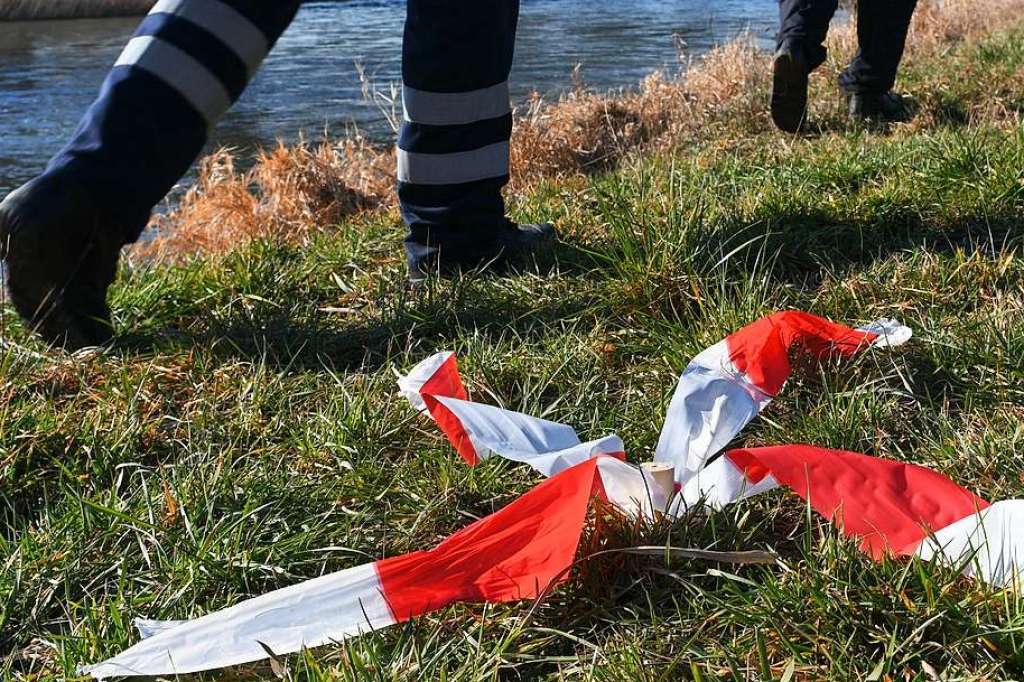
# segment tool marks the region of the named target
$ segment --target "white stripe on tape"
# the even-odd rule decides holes
[[[215,36],[237,54],[247,66],[250,78],[269,51],[269,43],[263,32],[240,12],[218,0],[159,0],[149,14],[163,13],[171,14],[182,18],[202,28]]]
[[[720,341],[702,352],[693,359],[681,376],[669,407],[655,453],[655,461],[675,464],[676,481],[683,486],[703,468],[711,456],[720,451],[770,402],[770,398],[759,391],[731,362],[726,341]]]
[[[473,150],[443,154],[429,154],[410,152],[398,148],[398,181],[423,185],[437,185],[458,184],[508,175],[509,161],[509,142],[504,141]]]
[[[507,459],[529,464],[543,475],[549,477],[601,454],[613,454],[623,452],[624,446],[619,436],[611,435],[599,440],[581,443],[574,429],[567,425],[492,406],[439,395],[432,396],[457,417],[479,458],[485,460],[496,454]]]
[[[925,560],[939,559],[962,569],[965,575],[977,577],[997,587],[1007,587],[1024,579],[1024,511],[1024,500],[1006,500],[994,503],[989,507],[936,531],[923,542],[915,554]]]
[[[406,375],[399,377],[398,382],[400,392],[412,405],[418,411],[424,413],[428,412],[427,406],[421,395],[421,388],[439,371],[442,366],[452,358],[454,352],[442,352],[431,356],[418,364]]]
[[[403,104],[405,121],[431,125],[463,125],[504,116],[511,111],[508,81],[490,87],[459,93],[439,93],[420,90],[407,86],[403,86]]]
[[[327,644],[394,624],[395,620],[385,599],[375,565],[370,563],[289,586],[237,604],[233,606],[184,623],[148,624],[151,635],[113,658],[94,666],[81,668],[82,674],[88,673],[99,679],[115,676],[145,676],[182,674],[246,663],[267,658],[266,649],[283,654]]]
[[[771,474],[753,484],[728,456],[722,456],[691,477],[683,487],[674,512],[679,515],[701,503],[712,509],[721,509],[733,503],[778,488],[778,482]]]
[[[159,620],[136,618],[133,623],[142,639],[145,639],[161,633],[188,622],[184,620]]]
[[[230,96],[217,77],[198,61],[180,49],[156,37],[144,36],[130,39],[114,66],[136,66],[158,77],[181,94],[211,125],[230,107]]]

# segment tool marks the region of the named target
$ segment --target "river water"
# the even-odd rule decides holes
[[[405,7],[404,0],[351,1],[306,3],[239,102],[214,131],[210,146],[229,145],[247,150],[282,139],[292,142],[301,134],[316,138],[326,131],[337,134],[354,124],[375,138],[386,139],[391,133],[380,103],[366,100],[363,83],[369,79],[382,91],[400,80],[400,46]],[[604,89],[632,86],[656,68],[676,69],[681,57],[695,56],[749,29],[764,46],[770,45],[776,21],[776,0],[524,0],[512,81],[514,98],[520,100],[533,90],[550,96],[571,86],[573,65],[582,64],[582,76],[588,87]],[[0,196],[38,172],[70,133],[139,20],[135,19],[86,20],[0,23]]]

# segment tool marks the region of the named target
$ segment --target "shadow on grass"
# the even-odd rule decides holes
[[[544,334],[550,325],[584,315],[601,316],[601,302],[578,297],[558,298],[512,294],[506,286],[494,285],[501,272],[473,274],[417,292],[406,291],[400,283],[381,285],[372,315],[351,314],[352,322],[344,319],[345,311],[334,311],[302,282],[293,282],[274,292],[276,300],[290,303],[245,309],[235,306],[227,314],[196,317],[194,313],[152,331],[119,336],[110,352],[128,354],[175,351],[199,346],[219,358],[259,359],[277,368],[373,371],[409,347],[433,351],[454,344],[465,331],[494,339],[511,334],[522,338]],[[779,283],[813,291],[826,276],[839,276],[902,252],[921,248],[949,254],[959,249],[993,251],[1020,243],[1020,217],[1008,211],[966,216],[947,228],[921,219],[917,206],[896,204],[868,219],[850,221],[849,216],[821,209],[777,213],[752,224],[739,222],[720,224],[712,235],[695,229],[670,248],[682,258],[701,250],[700,260],[684,264],[692,273],[742,279],[770,264],[771,277]],[[674,281],[649,265],[638,242],[620,233],[599,244],[560,244],[556,262],[541,263],[527,270],[543,279],[570,277],[591,281],[622,280],[622,287],[603,288],[626,297],[655,295],[677,306],[679,302],[658,283]],[[641,280],[650,284],[648,292],[633,292],[631,283]],[[682,264],[669,262],[661,265],[670,269]]]
[[[181,320],[181,327],[118,336],[110,352],[117,354],[130,354],[175,351],[199,347],[222,359],[260,359],[271,366],[293,370],[318,369],[374,371],[407,348],[426,347],[431,353],[455,342],[464,331],[494,339],[511,334],[522,337],[543,333],[548,323],[584,314],[593,304],[581,299],[565,299],[543,304],[489,286],[501,273],[470,273],[454,283],[432,284],[419,293],[400,286],[384,290],[377,313],[366,316],[353,313],[354,322],[337,320],[347,312],[309,301],[308,291],[279,292],[279,300],[301,301],[287,306],[264,306],[254,311],[235,311],[223,317],[212,317],[195,324],[195,319]],[[543,277],[570,272],[580,276],[596,267],[593,256],[575,248],[560,250],[558,263],[544,263],[528,270]],[[199,330],[185,330],[186,325]]]
[[[828,211],[796,212],[774,216],[768,230],[784,234],[774,245],[780,267],[777,276],[797,279],[820,272],[826,265],[833,273],[868,267],[901,252],[922,249],[938,253],[952,253],[960,249],[977,249],[989,254],[1020,241],[1020,216],[1009,213],[967,215],[946,228],[921,219],[916,206],[896,204],[888,208],[883,215],[867,220],[850,221]]]
[[[742,277],[753,272],[763,272],[766,264],[770,264],[772,277],[782,283],[813,288],[826,275],[841,275],[883,261],[898,253],[923,249],[938,253],[979,250],[985,254],[994,254],[1002,249],[1018,247],[1024,238],[1020,228],[1024,218],[1009,209],[990,214],[977,213],[959,218],[949,225],[941,225],[922,219],[917,205],[895,204],[869,219],[850,219],[848,215],[822,209],[779,212],[759,220],[726,222],[718,225],[716,231],[686,238],[687,243],[674,245],[674,250],[680,257],[679,262],[669,263],[669,267],[682,266],[699,275],[709,275],[722,271],[729,277]],[[612,246],[599,251],[597,245],[587,251],[606,270],[616,275],[632,278],[642,274],[643,263],[635,243],[627,244],[612,239]],[[701,259],[681,262],[694,253],[702,253]]]
[[[863,120],[855,120],[850,118],[845,114],[832,115],[806,121],[797,136],[810,140],[816,140],[827,135],[840,135],[849,134],[859,131],[866,131],[883,135],[892,132],[895,126],[911,122],[921,114],[922,108],[918,100],[905,95],[904,102],[904,112],[898,119],[890,120],[867,119]],[[965,125],[969,122],[966,117],[961,121],[948,120],[948,123],[955,125]],[[844,102],[843,109],[847,108]]]

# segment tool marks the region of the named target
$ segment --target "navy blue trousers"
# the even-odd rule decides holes
[[[68,144],[52,160],[47,172],[73,173],[128,229],[124,240],[136,240],[151,211],[192,164],[206,143],[208,131],[240,95],[259,65],[295,15],[299,0],[159,0],[123,51]],[[403,217],[409,228],[405,246],[412,261],[440,248],[451,258],[487,256],[494,251],[498,231],[509,227],[501,191],[508,180],[509,148],[512,120],[507,81],[512,64],[519,0],[409,0],[403,52],[404,120],[398,142],[398,190]]]
[[[857,29],[859,49],[853,60],[839,77],[839,85],[845,92],[865,94],[884,93],[893,87],[904,50],[909,27],[917,0],[857,0]],[[824,63],[827,53],[824,44],[830,22],[838,7],[838,0],[780,0],[780,22],[779,43],[792,40],[801,46],[812,70]]]

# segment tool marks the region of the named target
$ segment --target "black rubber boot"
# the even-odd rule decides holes
[[[884,93],[852,93],[848,97],[849,116],[851,120],[860,121],[867,121],[883,123],[904,121],[907,117],[907,108],[902,95],[891,90]]]
[[[443,276],[457,273],[462,270],[485,269],[499,265],[505,265],[544,254],[552,249],[557,240],[557,233],[554,226],[548,223],[517,225],[511,222],[507,229],[502,231],[497,238],[497,251],[486,255],[469,258],[445,258],[442,249],[432,249],[429,254],[409,263],[409,283],[415,287],[423,284],[426,279],[434,274]]]
[[[809,77],[810,69],[800,49],[792,42],[784,42],[776,52],[773,62],[773,77],[770,107],[772,120],[779,129],[791,133],[798,133],[805,122],[807,109]]]
[[[101,345],[112,337],[112,328],[106,294],[116,275],[120,249],[126,242],[124,235],[131,230],[119,229],[98,209],[87,190],[65,174],[51,173],[40,176],[8,195],[0,205],[0,257],[5,259],[6,284],[14,307],[30,328],[51,344],[72,350],[84,347]]]

